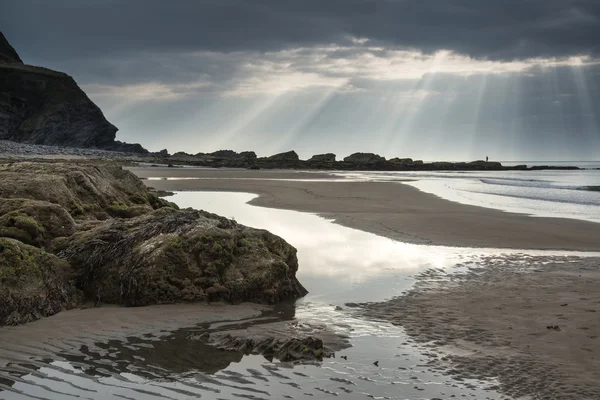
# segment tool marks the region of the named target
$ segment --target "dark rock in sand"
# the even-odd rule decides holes
[[[115,140],[112,144],[110,144],[103,146],[103,149],[118,152],[126,153],[149,154],[149,151],[137,143],[127,143]]]
[[[255,152],[253,151],[246,151],[239,153],[238,157],[239,159],[250,160],[256,160],[257,158],[257,156]]]
[[[236,152],[232,150],[219,150],[208,154],[216,158],[235,158],[240,155]]]
[[[270,360],[275,359],[279,360],[283,362],[320,361],[325,357],[331,357],[334,353],[324,348],[322,340],[311,336],[306,337],[279,339],[270,337],[256,338],[227,335],[218,338],[218,341],[211,343],[218,348],[230,351],[239,351],[245,354],[259,354]]]
[[[399,165],[405,166],[408,165],[413,165],[414,161],[410,158],[400,158],[396,157],[389,160],[388,161],[389,163]]]
[[[287,152],[275,154],[267,158],[268,161],[273,162],[294,162],[299,160],[299,156],[296,152],[292,150]]]
[[[101,111],[78,86],[71,76],[66,74],[48,69],[23,64],[17,54],[0,32],[0,140],[11,140],[25,143],[87,148],[114,149],[122,148],[126,145],[115,141],[117,128],[107,121]],[[140,145],[131,145],[129,151],[138,151],[143,150]]]
[[[356,153],[344,158],[345,163],[346,162],[360,164],[374,164],[386,162],[385,158],[373,153]]]
[[[78,301],[77,291],[68,278],[70,274],[68,264],[62,260],[38,248],[25,244],[13,239],[0,238],[0,325],[14,325],[33,321],[43,317],[52,315],[64,310],[75,307]]]
[[[236,167],[243,166],[247,168],[267,168],[271,169],[275,168],[290,169],[301,168],[307,164],[303,161],[299,160],[298,154],[294,151],[288,151],[290,152],[279,153],[269,157],[253,158],[246,158],[243,165],[229,163],[220,166],[232,166]]]
[[[175,195],[175,193],[170,191],[159,190],[155,192],[156,194],[159,198],[171,196]]]
[[[155,157],[159,159],[163,159],[169,157],[170,155],[167,149],[162,149],[161,151],[149,153],[150,158],[151,157]]]
[[[336,161],[336,155],[332,153],[325,153],[327,154],[322,154],[314,155],[306,162],[313,163],[331,163]]]
[[[260,354],[270,360],[276,359],[286,362],[301,362],[320,361],[324,358],[335,356],[334,352],[347,348],[351,346],[347,336],[331,330],[324,324],[310,324],[297,321],[279,321],[270,323],[256,324],[241,329],[216,332],[200,337],[200,339],[222,350],[235,351],[240,351],[246,354]]]
[[[502,164],[499,162],[494,162],[479,160],[471,162],[468,165],[478,170],[498,170],[502,168]]]

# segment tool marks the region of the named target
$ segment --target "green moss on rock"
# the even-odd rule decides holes
[[[7,237],[16,239],[25,243],[41,247],[45,246],[56,237],[72,235],[77,228],[73,219],[65,209],[57,205],[43,201],[24,199],[0,199],[0,237]]]
[[[0,164],[0,173],[3,178],[0,182],[0,199],[19,199],[41,200],[60,206],[69,212],[76,219],[97,219],[104,220],[111,217],[131,218],[164,207],[176,207],[171,203],[158,197],[155,193],[151,193],[135,175],[114,164],[22,162],[9,164]]]
[[[79,292],[94,300],[100,297],[101,302],[138,306],[152,304],[197,301],[213,301],[273,303],[302,296],[307,292],[296,279],[297,263],[296,250],[282,239],[265,231],[248,228],[226,218],[202,211],[182,210],[148,190],[138,178],[116,165],[98,163],[18,162],[0,165],[0,305],[0,324],[13,324],[27,322],[75,306],[80,299]]]
[[[76,289],[69,281],[70,275],[70,270],[67,263],[48,253],[35,247],[24,244],[14,239],[0,238],[0,325],[6,324],[11,325],[29,322],[74,307],[78,301]]]
[[[77,273],[77,285],[90,297],[100,296],[104,302],[136,306],[152,304],[205,300],[214,301],[223,300],[233,303],[248,301],[263,303],[273,303],[286,299],[295,299],[307,293],[294,276],[298,268],[296,250],[282,239],[265,231],[249,228],[215,215],[199,211],[170,209],[156,211],[136,218],[106,221],[86,231],[79,232],[72,236],[70,243],[61,255],[69,261]],[[237,244],[243,238],[244,247],[240,248]]]

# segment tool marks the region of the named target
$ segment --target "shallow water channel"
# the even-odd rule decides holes
[[[243,316],[229,321],[222,315],[211,323],[195,324],[188,318],[185,323],[164,317],[169,308],[156,308],[161,318],[143,320],[138,330],[135,321],[128,321],[128,327],[137,329],[136,333],[120,337],[91,331],[69,332],[69,339],[50,337],[29,343],[25,339],[14,346],[0,334],[0,355],[0,399],[197,399],[311,399],[332,398],[355,399],[441,399],[456,398],[501,399],[506,398],[493,390],[493,381],[456,380],[434,369],[435,359],[429,347],[415,344],[404,334],[401,327],[356,318],[346,303],[384,300],[399,295],[413,283],[415,274],[432,269],[449,269],[491,254],[500,254],[502,250],[452,248],[406,244],[338,225],[318,216],[305,213],[256,207],[246,204],[256,195],[240,193],[182,192],[169,199],[184,207],[204,209],[236,220],[245,225],[266,229],[284,238],[297,248],[300,267],[297,277],[311,293],[293,305],[281,306],[258,315]],[[351,346],[319,364],[294,365],[266,359],[260,356],[215,350],[196,338],[204,332],[228,330],[278,320],[293,320],[310,325],[326,324],[332,330],[348,338]],[[116,316],[108,321],[121,321]],[[123,316],[124,309],[115,309]]]

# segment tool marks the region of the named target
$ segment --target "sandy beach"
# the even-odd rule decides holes
[[[406,242],[435,245],[494,248],[593,251],[600,251],[600,224],[560,218],[539,218],[451,202],[409,186],[391,182],[329,182],[337,177],[324,173],[277,171],[266,171],[154,168],[129,168],[140,178],[156,177],[203,178],[176,180],[144,180],[147,185],[159,190],[176,191],[232,191],[254,193],[260,196],[250,203],[259,206],[316,213],[339,224]]]
[[[496,378],[503,392],[512,397],[532,396],[551,399],[600,398],[600,348],[598,344],[600,329],[596,316],[600,309],[600,299],[596,289],[600,284],[600,259],[561,256],[560,251],[551,256],[530,256],[525,253],[490,257],[466,263],[460,271],[429,270],[417,277],[417,282],[411,291],[390,301],[361,305],[357,312],[365,318],[387,321],[402,326],[415,341],[428,344],[440,355],[434,365],[459,379],[478,378]],[[333,182],[327,174],[285,172],[184,170],[145,169],[133,171],[141,177],[191,177],[208,179],[165,180],[146,180],[146,184],[161,190],[238,191],[258,194],[252,205],[317,213],[340,224],[406,242],[455,246],[527,249],[600,251],[600,224],[566,219],[538,218],[449,202],[406,185],[388,182]]]
[[[441,365],[458,378],[486,377],[498,379],[503,391],[512,397],[533,396],[540,399],[600,399],[600,324],[597,316],[600,311],[600,258],[504,256],[487,258],[478,263],[468,263],[466,271],[449,275],[432,269],[418,277],[418,282],[409,293],[387,302],[368,304],[360,313],[366,317],[388,321],[403,326],[407,333],[418,342],[431,342],[434,349],[441,350]]]

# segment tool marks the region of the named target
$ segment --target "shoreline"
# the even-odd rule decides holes
[[[128,168],[149,186],[163,191],[232,191],[258,194],[258,198],[251,201],[252,205],[314,213],[341,225],[408,243],[460,247],[545,250],[600,251],[600,224],[591,222],[561,218],[536,217],[452,202],[403,184],[387,182],[332,182],[322,179],[336,179],[333,175],[322,173],[279,171],[211,170],[185,169]],[[143,178],[166,176],[184,178],[219,178],[213,179],[149,180]]]
[[[407,292],[389,301],[347,305],[349,312],[366,319],[400,325],[415,342],[429,346],[433,355],[431,361],[435,368],[459,381],[470,379],[496,380],[500,391],[514,398],[529,396],[557,399],[600,397],[600,386],[595,378],[600,374],[600,347],[596,345],[600,332],[600,325],[593,317],[599,311],[600,297],[595,289],[600,283],[600,258],[593,256],[530,255],[526,251],[522,254],[488,256],[459,265],[459,270],[428,270],[417,276],[415,285]],[[181,186],[194,190],[242,191],[259,194],[249,204],[266,207],[291,209],[297,200],[308,209],[293,209],[306,212],[318,207],[330,207],[334,192],[339,206],[348,208],[351,202],[358,208],[365,205],[363,199],[379,195],[374,185],[389,188],[390,183],[255,180],[259,173],[247,173],[244,179],[210,179],[171,181],[145,181],[146,184],[168,185],[170,190],[180,190]],[[550,220],[562,226],[580,221],[564,219],[551,219],[508,213],[471,206],[464,206],[473,209],[473,216],[488,213],[505,215],[522,220],[546,223]],[[408,186],[412,190],[398,189],[423,207],[431,206],[431,195]],[[338,215],[335,222],[365,231],[363,224],[340,222]],[[436,203],[452,203],[436,197]],[[279,177],[294,178],[283,172]],[[321,212],[321,216],[332,216]]]

